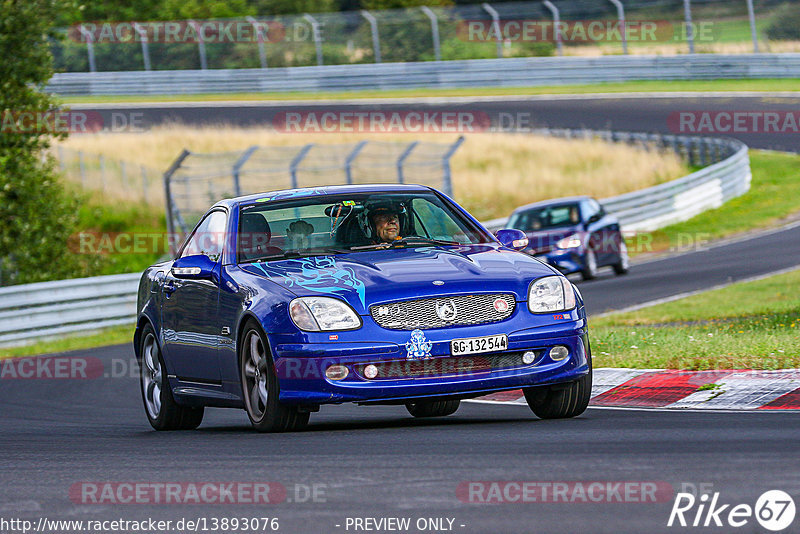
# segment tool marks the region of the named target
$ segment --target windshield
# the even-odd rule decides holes
[[[566,204],[536,208],[514,214],[510,219],[508,225],[511,228],[522,230],[524,232],[534,232],[542,230],[573,226],[580,222],[580,217],[579,206],[576,202],[572,204]]]
[[[244,205],[240,209],[237,251],[238,262],[244,262],[334,254],[343,254],[367,250],[406,247],[455,245],[491,242],[491,237],[454,209],[433,192],[422,191],[413,193],[360,193],[341,195],[311,196],[302,199]]]

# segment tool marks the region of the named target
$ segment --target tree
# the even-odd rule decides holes
[[[64,189],[46,152],[53,136],[52,129],[45,124],[23,119],[27,117],[43,117],[45,112],[55,109],[57,104],[53,98],[41,90],[52,76],[52,62],[49,39],[54,38],[50,26],[70,5],[63,0],[0,0],[0,108],[3,118],[0,133],[0,275],[2,284],[29,282],[80,275],[91,260],[69,253],[68,240],[76,228],[78,198]]]

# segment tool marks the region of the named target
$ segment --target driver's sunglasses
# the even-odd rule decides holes
[[[384,223],[393,220],[399,222],[399,216],[396,214],[380,214],[375,217],[376,222]]]

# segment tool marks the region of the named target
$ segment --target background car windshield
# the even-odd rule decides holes
[[[450,242],[460,244],[473,244],[491,241],[491,237],[432,192],[407,194],[365,193],[322,197],[312,196],[301,199],[252,204],[240,207],[237,253],[240,262],[287,257],[295,258],[320,254],[346,253],[386,246],[435,246],[441,242]],[[399,232],[395,239],[408,238],[404,241],[384,240],[379,236],[375,220],[378,213],[396,215]]]
[[[527,232],[533,232],[546,229],[573,226],[580,222],[580,214],[578,204],[561,204],[563,205],[549,206],[529,210],[513,215],[509,223],[509,227]]]

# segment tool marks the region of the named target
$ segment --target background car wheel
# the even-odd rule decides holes
[[[546,387],[535,387],[523,388],[524,395],[529,406],[535,415],[543,419],[571,418],[579,415],[585,411],[590,401],[592,382],[592,374],[591,369],[588,374],[576,381],[565,386],[561,385]]]
[[[148,420],[153,428],[160,431],[175,430],[191,430],[196,428],[201,424],[204,413],[204,407],[195,408],[183,406],[176,404],[167,380],[163,359],[152,326],[146,325],[142,332],[140,350],[141,359],[140,364],[140,380],[142,396],[145,410]]]
[[[240,358],[241,379],[246,411],[254,428],[261,432],[279,432],[299,430],[306,426],[309,419],[309,412],[299,412],[297,408],[284,405],[279,402],[279,385],[271,355],[267,349],[268,345],[260,327],[253,321],[249,321],[244,329],[239,352]]]
[[[597,264],[596,255],[591,249],[587,249],[584,258],[584,267],[581,273],[583,280],[591,280],[596,278],[598,269]]]
[[[619,261],[613,265],[614,272],[618,275],[623,275],[629,272],[629,258],[626,244],[623,239],[620,245],[620,252]]]
[[[451,415],[457,411],[460,405],[460,400],[454,400],[421,401],[410,403],[406,403],[406,407],[409,413],[415,418],[436,417]]]

